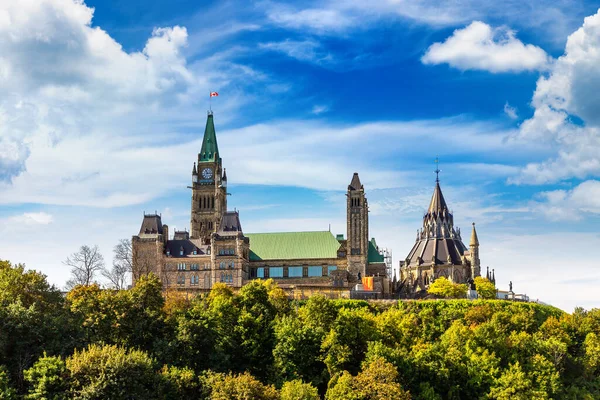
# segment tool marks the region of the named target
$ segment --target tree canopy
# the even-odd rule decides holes
[[[331,300],[319,295],[303,301],[290,300],[273,281],[256,280],[236,292],[226,285],[218,283],[210,293],[193,297],[180,292],[163,292],[160,281],[152,275],[139,277],[135,287],[128,290],[101,289],[96,284],[75,286],[64,298],[42,275],[21,265],[0,263],[0,398],[13,399],[298,399],[451,399],[474,398],[497,399],[600,399],[600,310],[577,309],[571,315],[546,305],[495,300],[435,300],[380,303],[351,300]],[[458,294],[457,287],[443,282],[438,286],[449,287],[448,298]]]

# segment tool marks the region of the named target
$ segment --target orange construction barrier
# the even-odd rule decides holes
[[[366,290],[370,290],[370,291],[374,290],[374,286],[373,277],[365,277],[363,278],[362,279],[363,289]]]

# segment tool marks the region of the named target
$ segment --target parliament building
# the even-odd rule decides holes
[[[227,176],[218,146],[213,114],[209,112],[200,153],[192,168],[190,230],[171,232],[159,214],[144,215],[139,233],[132,238],[133,261],[133,285],[140,275],[152,272],[160,278],[165,289],[174,289],[195,293],[208,291],[218,282],[238,289],[251,280],[271,278],[292,296],[303,297],[318,292],[333,297],[351,297],[358,292],[364,297],[387,297],[393,285],[390,278],[391,264],[386,265],[385,253],[378,248],[375,239],[369,239],[368,201],[358,173],[353,173],[346,193],[347,227],[346,235],[334,235],[328,231],[260,233],[244,233],[238,212],[227,210]],[[418,282],[425,268],[420,263],[412,274]]]

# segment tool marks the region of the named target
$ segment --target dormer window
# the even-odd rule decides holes
[[[183,247],[181,247],[179,253],[180,256],[183,256],[184,255],[184,251]]]
[[[193,255],[197,255],[198,251],[197,253],[197,249],[196,247],[193,251]]]
[[[166,251],[166,255],[169,256],[170,256],[170,249],[167,249]]]

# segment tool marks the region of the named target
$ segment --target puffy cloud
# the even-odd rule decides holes
[[[600,71],[597,67],[600,63],[600,11],[595,15],[585,18],[583,26],[568,37],[564,54],[556,60],[547,76],[543,76],[538,80],[532,103],[535,109],[532,118],[524,121],[515,140],[545,142],[555,149],[556,155],[544,161],[531,163],[522,169],[520,176],[511,181],[515,183],[532,183],[537,184],[550,183],[575,177],[580,179],[600,175],[600,107],[596,97],[600,90]]]
[[[165,163],[186,151],[185,144],[191,140],[183,133],[193,127],[201,128],[205,122],[198,114],[199,93],[206,93],[210,90],[230,90],[227,98],[219,102],[221,110],[228,110],[245,101],[244,90],[252,82],[264,82],[265,77],[250,68],[232,63],[231,54],[213,53],[190,64],[184,55],[188,40],[187,29],[179,26],[155,28],[141,50],[128,52],[104,30],[92,24],[94,10],[79,0],[24,0],[17,2],[0,2],[0,189],[3,203],[79,204],[110,207],[142,202],[162,194],[176,184],[171,175],[162,173]],[[151,174],[161,178],[153,188],[146,185],[143,178]]]
[[[544,50],[531,44],[525,44],[516,38],[515,32],[505,27],[494,28],[480,21],[474,21],[465,28],[455,30],[453,34],[442,43],[435,43],[429,47],[421,60],[425,64],[439,64],[446,63],[455,68],[463,70],[485,70],[495,73],[540,70],[546,69],[551,60]]]
[[[552,220],[576,220],[581,219],[585,213],[600,214],[600,181],[594,180],[588,180],[581,183],[571,190],[558,190],[543,192],[539,195],[542,201],[535,203],[534,209],[542,213],[548,218]]]

